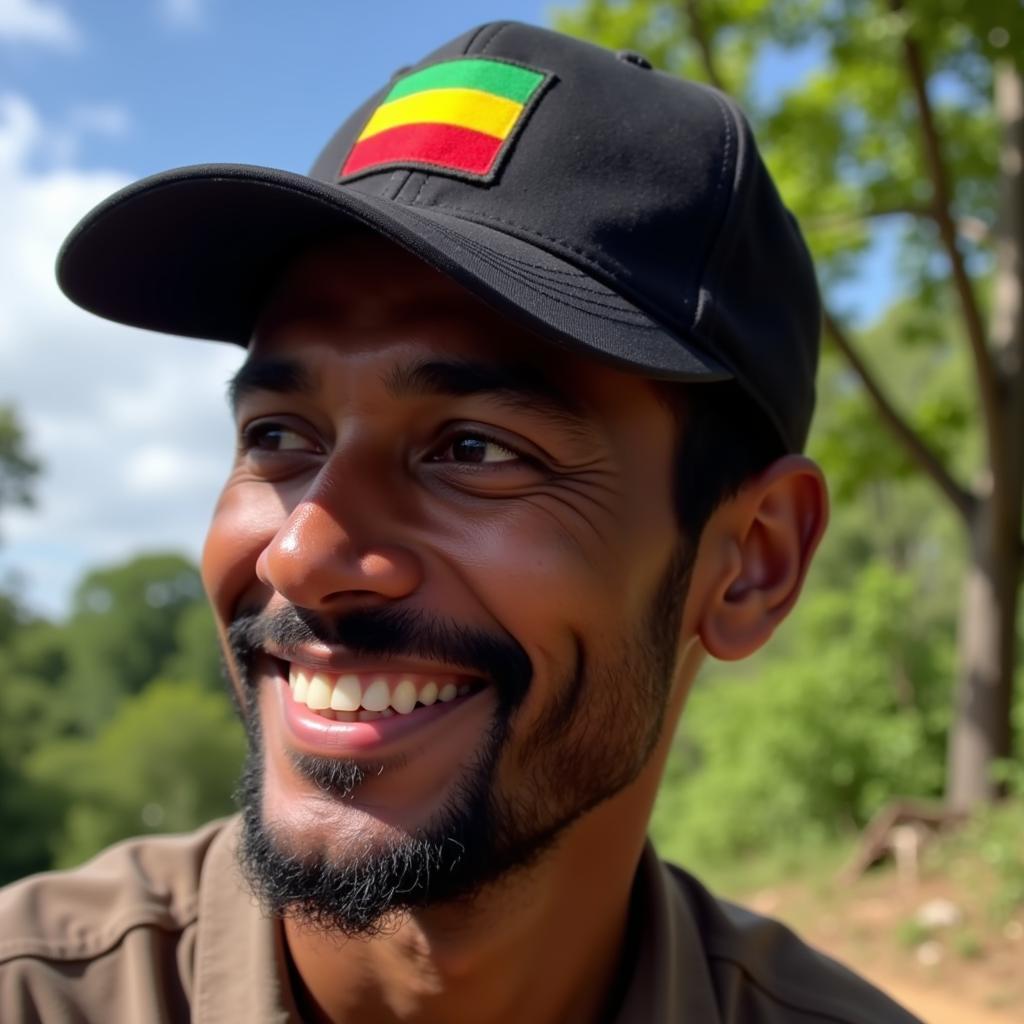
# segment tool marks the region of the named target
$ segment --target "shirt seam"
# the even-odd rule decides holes
[[[836,1024],[863,1024],[865,1018],[851,1017],[846,1015],[838,1016],[830,1009],[810,1006],[802,1000],[781,994],[776,990],[770,988],[742,962],[726,954],[708,951],[708,959],[728,963],[738,970],[751,985],[771,1000],[787,1009],[806,1014],[815,1015],[821,1019]],[[880,995],[885,996],[880,990],[875,990]],[[913,1020],[912,1014],[908,1019]]]
[[[25,937],[0,941],[0,964],[26,957],[36,959],[59,961],[76,961],[97,958],[105,955],[119,945],[130,932],[143,928],[150,928],[169,933],[182,932],[197,922],[199,909],[194,905],[188,914],[180,918],[168,915],[161,918],[152,916],[147,920],[143,915],[153,915],[150,908],[138,907],[127,910],[120,916],[117,922],[105,931],[72,941]]]

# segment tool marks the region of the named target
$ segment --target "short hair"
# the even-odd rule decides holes
[[[710,516],[721,504],[737,494],[744,484],[789,451],[767,414],[733,381],[706,384],[664,383],[662,392],[677,421],[673,498],[678,525],[684,537],[695,547]]]

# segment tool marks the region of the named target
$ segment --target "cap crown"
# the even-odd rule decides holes
[[[791,449],[803,446],[811,415],[821,313],[812,265],[794,220],[785,209],[762,162],[747,123],[734,104],[716,90],[654,70],[599,47],[549,31],[511,22],[482,26],[451,41],[393,80],[348,118],[317,159],[311,177],[409,206],[433,209],[500,230],[562,258],[607,285],[698,351],[725,366],[767,411]],[[359,140],[389,95],[420,72],[469,57],[519,66],[545,76],[520,113],[495,166],[483,175],[403,161],[351,171]]]

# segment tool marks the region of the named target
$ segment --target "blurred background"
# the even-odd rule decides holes
[[[768,164],[811,241],[827,303],[819,407],[809,452],[823,464],[833,489],[834,521],[798,608],[767,650],[742,664],[711,667],[685,714],[652,828],[659,849],[729,895],[782,918],[895,993],[930,1022],[1024,1021],[1024,781],[1019,589],[1022,569],[1021,505],[1024,476],[1024,4],[1019,0],[572,0],[456,0],[432,6],[384,0],[370,6],[311,0],[300,7],[229,0],[0,0],[0,881],[80,862],[113,840],[142,832],[186,829],[229,811],[244,742],[222,685],[214,633],[195,567],[207,519],[232,453],[224,385],[242,355],[226,346],[170,339],[102,322],[70,306],[53,284],[52,263],[64,235],[85,211],[116,188],[148,173],[191,162],[251,162],[303,172],[344,115],[397,69],[473,24],[499,17],[550,25],[617,49],[639,50],[661,69],[704,80],[737,96],[754,123]]]

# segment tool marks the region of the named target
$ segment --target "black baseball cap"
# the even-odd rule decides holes
[[[799,451],[806,439],[812,412],[821,315],[814,270],[798,227],[778,196],[744,117],[730,99],[714,89],[655,70],[637,53],[616,53],[549,30],[502,21],[471,30],[398,74],[345,121],[318,157],[309,175],[250,165],[214,164],[173,169],[130,185],[97,206],[70,232],[57,259],[58,284],[75,303],[107,319],[162,332],[247,345],[269,288],[299,251],[356,225],[372,229],[463,284],[493,306],[552,340],[654,378],[684,381],[734,380],[762,407],[788,450]]]

